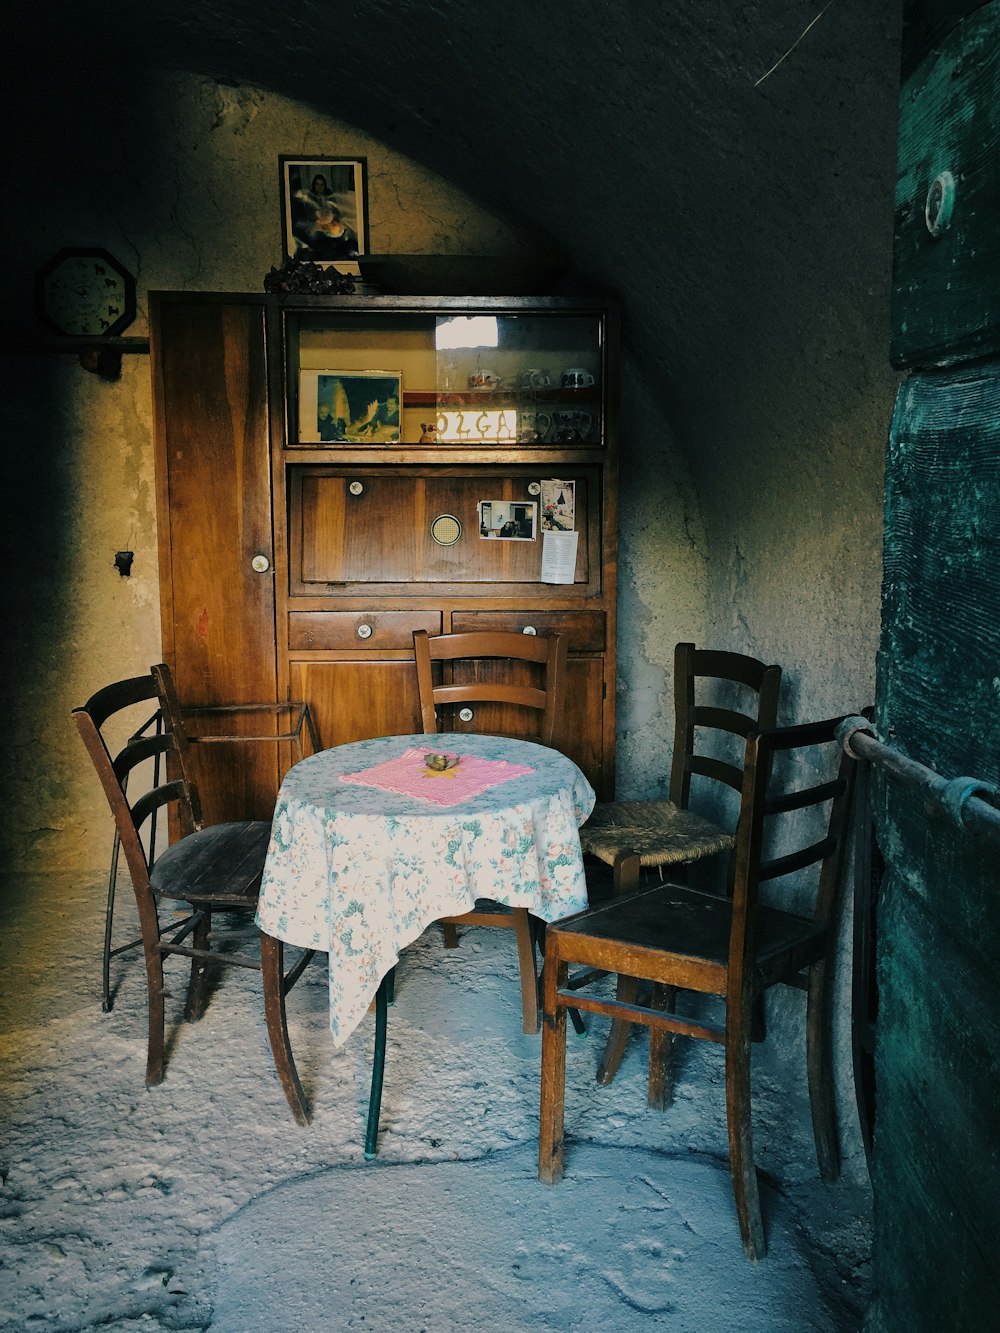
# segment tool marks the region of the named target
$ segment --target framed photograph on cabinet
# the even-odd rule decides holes
[[[299,392],[299,443],[371,443],[382,444],[399,442],[402,395],[400,372],[373,370],[304,369],[300,371]]]
[[[302,158],[281,154],[279,161],[284,262],[294,258],[336,267],[345,272],[358,273],[357,256],[368,252],[367,172],[365,158]]]

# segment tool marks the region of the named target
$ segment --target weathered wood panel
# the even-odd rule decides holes
[[[1000,1268],[994,1240],[1000,1232],[1000,1136],[996,1130],[1000,1074],[1000,874],[1000,847],[958,830],[945,816],[934,817],[913,793],[882,781],[875,782],[878,837],[889,868],[878,913],[880,1007],[876,1066],[878,1094],[874,1165],[876,1199],[875,1298],[866,1327],[873,1331],[984,1328],[1000,1305]],[[1000,363],[922,375],[902,385],[892,426],[887,471],[883,628],[878,671],[877,729],[898,748],[949,778],[966,774],[997,783],[1000,769]]]
[[[258,554],[273,562],[270,491],[270,456],[265,385],[264,311],[261,297],[209,299],[197,296],[188,299],[156,299],[151,304],[152,359],[156,408],[157,521],[160,552],[161,612],[164,660],[170,665],[181,705],[190,706],[274,701],[276,696],[274,573],[255,573],[251,563]],[[279,746],[266,743],[193,746],[192,765],[201,793],[206,822],[271,817],[279,778]],[[188,723],[192,735],[220,732],[255,735],[275,722],[257,714]]]
[[[901,95],[896,202],[891,356],[898,367],[943,365],[1000,351],[1000,175],[996,168],[1000,103],[1000,4],[995,1],[974,11],[940,38],[931,55],[904,80]],[[945,20],[939,15],[927,19],[935,33]]]

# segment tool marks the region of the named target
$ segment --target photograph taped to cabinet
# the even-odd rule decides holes
[[[353,442],[383,444],[399,442],[402,398],[402,377],[399,371],[372,370],[304,369],[300,371],[299,396],[299,443],[334,443]]]
[[[543,531],[575,531],[575,482],[553,479],[541,481],[541,527]]]
[[[498,500],[482,500],[477,505],[480,538],[487,539],[522,541],[536,541],[537,505],[533,502]]]

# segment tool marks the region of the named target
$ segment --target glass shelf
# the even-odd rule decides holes
[[[363,310],[286,313],[288,446],[388,445],[565,445],[604,446],[605,421],[603,394],[605,337],[601,313],[549,310],[512,313],[470,309],[465,302],[461,311]]]

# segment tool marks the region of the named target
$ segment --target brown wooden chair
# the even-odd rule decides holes
[[[186,745],[182,747],[185,758],[191,744],[241,744],[254,743],[289,744],[294,763],[305,757],[303,738],[308,734],[311,754],[321,749],[318,731],[307,703],[297,701],[227,705],[185,708],[179,702],[170,671],[165,663],[151,667],[157,707],[140,722],[130,740],[154,730],[158,733],[164,729],[182,732]],[[110,978],[111,958],[141,946],[141,937],[113,948],[113,931],[120,849],[120,835],[115,825],[109,871],[102,966],[102,1010],[110,1013],[114,1000]],[[235,717],[242,714],[279,719],[287,715],[287,723],[281,728],[256,734],[240,735],[231,733],[190,736],[184,720],[194,717]],[[137,702],[152,702],[147,677],[134,678]],[[158,783],[162,755],[152,759],[152,783]],[[157,811],[150,818],[149,840],[156,846]],[[190,783],[195,782],[189,767],[185,762],[183,776]]]
[[[563,1174],[564,1099],[567,1007],[573,1007],[650,1026],[649,1102],[661,1108],[668,1100],[668,1045],[675,1033],[724,1045],[728,1132],[734,1192],[744,1250],[750,1259],[762,1258],[766,1250],[753,1158],[750,1110],[751,1007],[755,998],[777,982],[807,989],[806,1056],[813,1129],[823,1179],[835,1177],[838,1165],[828,1033],[828,959],[843,861],[854,764],[836,739],[837,720],[752,734],[747,743],[731,898],[669,883],[636,889],[550,926],[546,933],[539,1178],[553,1185]],[[619,970],[654,984],[649,1005],[604,998],[586,989],[598,978]],[[803,907],[806,885],[796,878],[790,909],[759,901],[760,884],[809,868],[816,868],[812,910]],[[723,997],[725,1018],[720,1025],[675,1012],[678,989]],[[783,771],[794,757],[796,772],[810,772],[813,785],[773,795],[768,792],[772,760],[781,756]],[[765,820],[795,814],[767,834],[781,833],[780,855],[764,860]],[[625,886],[639,884],[640,856],[623,852],[619,868]],[[815,782],[816,764],[825,760],[835,777]],[[831,805],[824,828],[819,809]],[[573,963],[588,969],[571,976]]]
[[[157,681],[153,673],[105,686],[72,714],[99,777],[112,812],[134,891],[146,964],[149,1014],[146,1086],[159,1085],[164,1074],[164,958],[175,953],[192,959],[184,1016],[188,1022],[201,1018],[207,1003],[206,971],[214,963],[262,969],[265,1015],[276,1067],[291,1110],[301,1125],[308,1122],[309,1110],[294,1067],[284,1019],[284,997],[313,956],[308,950],[284,976],[281,943],[262,936],[262,958],[211,948],[213,913],[249,913],[255,911],[270,831],[268,821],[243,821],[202,827],[197,788],[186,779],[187,740],[182,728],[165,720],[163,729],[132,732],[120,749],[109,739],[122,712],[139,704],[158,705]],[[175,810],[182,836],[170,846],[159,849],[149,829],[158,811]],[[189,915],[165,924],[159,917],[164,903],[184,905]],[[129,777],[145,778],[139,795]]]
[[[520,737],[552,746],[561,719],[565,689],[567,642],[561,635],[537,636],[501,631],[461,633],[430,637],[422,629],[413,635],[423,731],[427,734],[465,730]],[[517,938],[522,996],[523,1030],[528,1033],[538,1032],[538,982],[535,952],[537,924],[526,909],[483,901],[474,911],[443,919],[447,947],[457,945],[457,924],[500,926],[514,929]]]
[[[613,867],[613,892],[622,892],[619,867],[625,852],[637,854],[642,867],[682,866],[731,851],[736,843],[734,831],[690,809],[692,778],[706,779],[710,785],[698,787],[699,800],[727,787],[738,794],[743,788],[745,739],[753,731],[776,726],[782,668],[736,652],[697,648],[692,643],[677,643],[674,655],[675,730],[668,800],[642,800],[599,803],[580,832],[583,852]],[[632,1025],[623,1021],[613,1024],[597,1074],[598,1082],[610,1084],[620,1063]],[[636,981],[622,975],[619,982],[619,999],[630,1004],[636,997]]]

